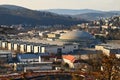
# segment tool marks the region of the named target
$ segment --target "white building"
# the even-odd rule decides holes
[[[31,44],[27,44],[26,47],[26,52],[33,52],[33,45]]]
[[[32,54],[28,53],[30,54],[27,53],[25,54],[17,54],[17,58],[19,62],[17,65],[17,69],[20,70],[18,69],[23,70],[26,72],[27,70],[38,71],[43,70],[41,71],[46,70],[52,70],[52,62],[47,62],[43,61],[42,56],[43,56],[47,55],[48,57],[48,54],[44,54],[36,53],[37,54],[30,53]]]
[[[12,50],[12,43],[8,43],[8,50]]]
[[[37,43],[29,42],[15,41],[2,41],[1,44],[1,48],[5,48],[9,50],[20,51],[18,52],[24,53],[28,52],[29,54],[29,52],[40,53],[56,53],[54,54],[59,53],[65,53],[72,52],[77,49],[79,49],[78,45],[79,47],[79,44],[75,43],[69,43],[61,45],[55,45],[47,44]]]
[[[74,56],[70,55],[63,55],[62,58],[63,58],[63,62],[68,64],[70,68],[74,68],[74,61],[76,60]]]
[[[47,53],[45,52],[50,53],[56,53],[54,54],[59,53],[66,53],[73,52],[75,50],[79,49],[78,46],[78,44],[67,44],[65,45],[59,46],[55,45],[51,45],[42,47],[41,50],[42,53]]]
[[[34,49],[34,53],[40,53],[41,51],[41,47],[39,45],[35,45],[33,48]]]
[[[2,41],[2,48],[7,48],[7,42],[6,41]]]
[[[120,48],[119,44],[99,44],[101,45],[96,45],[95,48],[97,50],[101,50],[104,54],[109,56],[111,53],[114,54],[120,55]]]
[[[19,50],[19,44],[18,43],[14,43],[14,48],[12,48],[16,51]]]
[[[26,44],[20,44],[20,52],[24,53],[25,51],[26,53]]]

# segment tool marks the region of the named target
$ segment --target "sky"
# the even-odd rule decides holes
[[[105,11],[114,10],[120,10],[120,0],[0,0],[0,5],[8,4],[13,5],[23,6],[24,7],[35,10],[52,9],[90,9],[101,10]]]

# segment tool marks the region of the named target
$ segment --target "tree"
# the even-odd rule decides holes
[[[120,75],[120,60],[114,55],[116,54],[110,54],[110,56],[106,56],[105,54],[102,58],[102,68],[101,75],[103,79],[108,80],[118,80],[118,79]]]

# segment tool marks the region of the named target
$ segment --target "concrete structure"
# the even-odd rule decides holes
[[[26,44],[22,44],[24,43],[20,44],[20,52],[22,52],[22,53],[26,52]]]
[[[46,70],[52,70],[52,62],[47,62],[43,61],[42,56],[48,56],[48,54],[44,53],[46,54],[35,53],[37,54],[29,53],[30,54],[27,53],[25,54],[17,54],[17,58],[19,62],[17,65],[17,70],[24,70],[25,72],[29,70],[35,71]]]
[[[80,59],[84,60],[95,59],[99,58],[101,53],[102,53],[102,51],[93,49],[85,48],[84,49],[74,50],[76,51],[66,54],[67,55],[69,54],[73,56],[78,60]]]
[[[41,47],[36,45],[32,48],[34,49],[34,53],[40,53],[41,51]],[[43,50],[43,52],[44,52],[44,51]]]
[[[82,39],[85,40],[86,39],[91,40],[89,39],[94,39],[94,37],[90,34],[88,32],[76,30],[72,30],[74,31],[70,31],[62,35],[60,38],[62,40],[73,41],[71,40],[76,41],[78,41]]]
[[[111,53],[116,54],[120,54],[120,48],[119,44],[115,45],[116,44],[112,45],[114,44],[99,44],[101,45],[96,45],[95,48],[97,50],[101,50],[104,54],[109,56]],[[118,46],[117,47],[117,45],[118,45]]]
[[[45,52],[50,53],[66,53],[73,52],[73,51],[78,49],[78,44],[65,44],[67,45],[59,46],[55,45],[45,46],[41,48],[41,52],[43,53],[47,53]]]
[[[60,34],[50,33],[46,35],[49,37],[47,38],[55,38],[56,39],[60,37]]]
[[[14,43],[14,50],[17,51],[18,50],[19,52],[19,48],[20,48],[18,43]]]
[[[31,44],[27,44],[26,47],[26,52],[33,52],[34,50],[33,49],[33,45]]]
[[[73,43],[61,45],[53,45],[47,44],[37,43],[29,42],[15,41],[2,41],[1,44],[1,48],[5,48],[9,50],[12,50],[17,51],[23,53],[29,52],[27,53],[31,52],[38,53],[56,53],[54,54],[59,53],[66,53],[73,52],[75,50],[79,49],[79,44]]]
[[[60,36],[59,40],[60,40],[64,42],[69,42],[74,43],[72,42],[79,43],[80,47],[92,47],[97,44],[98,44],[97,40],[90,34],[88,32],[76,30],[72,30],[74,31],[70,31],[66,33],[64,33],[64,34]]]
[[[2,48],[7,48],[7,42],[6,41],[2,41]]]
[[[8,43],[8,50],[12,50],[13,46],[12,47],[13,44],[12,43]]]

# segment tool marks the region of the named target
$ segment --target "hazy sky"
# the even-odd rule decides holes
[[[35,10],[44,9],[90,9],[105,10],[120,10],[120,0],[0,0],[0,4],[8,4],[17,5],[25,7],[32,9],[37,9]]]

